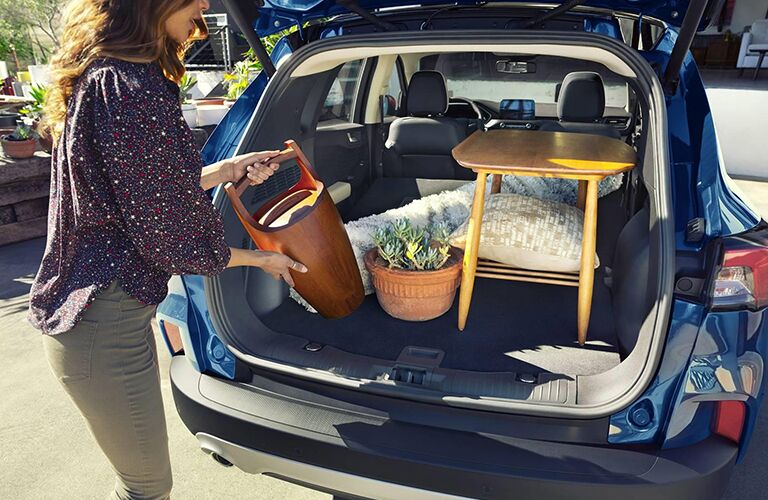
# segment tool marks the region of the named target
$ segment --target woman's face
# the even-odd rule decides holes
[[[172,14],[166,21],[165,26],[166,31],[169,37],[179,43],[185,43],[194,32],[196,28],[195,19],[202,19],[202,13],[209,9],[210,5],[209,0],[193,0]]]

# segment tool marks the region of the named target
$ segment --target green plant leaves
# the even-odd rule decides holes
[[[398,219],[387,226],[376,229],[372,236],[380,257],[385,260],[390,268],[398,268],[412,270],[436,270],[441,268],[447,261],[450,256],[450,247],[448,240],[450,233],[446,225],[441,224],[423,227],[414,225],[407,219]]]

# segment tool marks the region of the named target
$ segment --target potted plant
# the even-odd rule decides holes
[[[448,244],[449,232],[446,226],[416,227],[408,219],[400,219],[386,227],[380,228],[372,235],[376,246],[365,254],[364,261],[381,306],[387,313],[396,318],[409,321],[426,321],[442,315],[451,308],[461,278],[463,251]]]
[[[197,106],[191,99],[191,90],[197,83],[197,78],[189,75],[189,73],[185,73],[182,77],[179,83],[179,94],[182,112],[185,119],[189,127],[193,128],[197,127]]]
[[[36,149],[37,141],[36,134],[29,125],[23,124],[19,124],[11,134],[3,136],[0,140],[4,153],[9,157],[17,159],[29,158],[33,156]]]
[[[38,135],[41,148],[48,153],[52,152],[53,142],[51,137],[40,129],[39,126],[43,116],[43,109],[48,90],[46,85],[42,84],[37,84],[32,86],[30,92],[33,102],[21,109],[20,113],[30,120],[33,129]]]

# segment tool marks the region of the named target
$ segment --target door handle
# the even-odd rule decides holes
[[[349,142],[352,143],[356,143],[361,139],[351,132],[347,132],[347,137]]]

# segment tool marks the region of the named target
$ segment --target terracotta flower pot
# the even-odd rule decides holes
[[[450,258],[441,269],[433,271],[417,271],[389,268],[383,260],[378,257],[378,250],[374,248],[366,253],[364,260],[367,269],[370,273],[379,303],[386,312],[396,318],[408,321],[426,321],[440,316],[450,309],[454,300],[461,278],[463,253],[460,249],[452,248]]]
[[[205,98],[203,99],[195,99],[195,101],[194,101],[198,106],[203,105],[224,105],[225,98]]]
[[[31,139],[20,141],[9,140],[4,137],[0,141],[2,144],[2,148],[4,152],[8,157],[16,159],[22,159],[32,157],[35,152],[37,144],[37,139]]]

